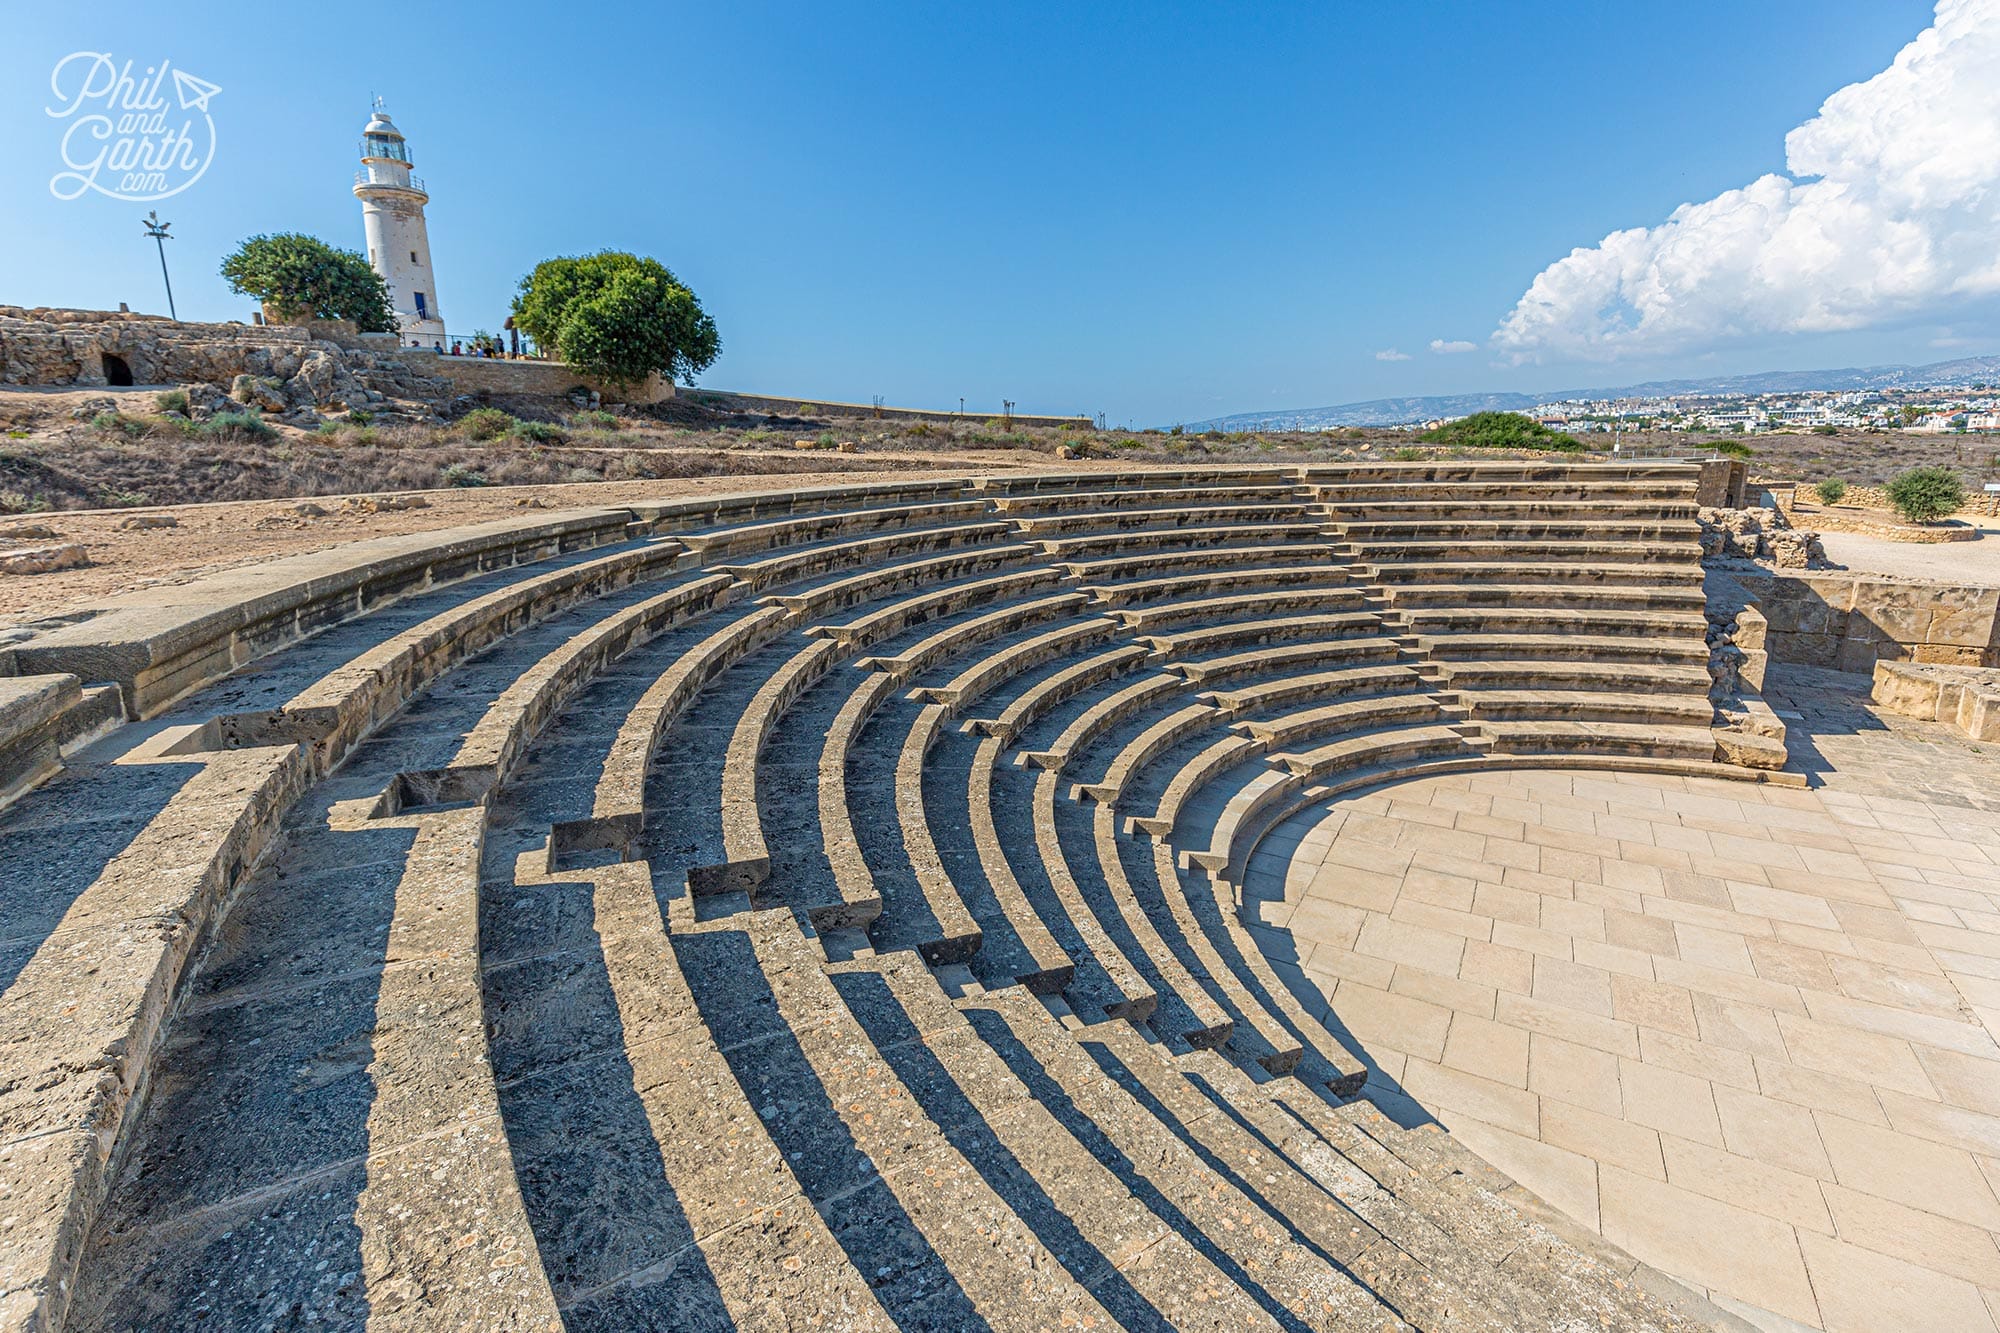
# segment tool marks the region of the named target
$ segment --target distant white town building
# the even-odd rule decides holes
[[[387,282],[403,341],[429,345],[446,337],[446,327],[441,315],[423,211],[429,197],[422,181],[411,174],[411,157],[404,137],[378,103],[364,130],[361,145],[362,170],[356,173],[353,192],[361,201],[369,262]]]

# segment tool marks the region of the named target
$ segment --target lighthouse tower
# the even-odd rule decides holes
[[[423,209],[429,198],[421,179],[411,175],[411,159],[404,137],[378,102],[361,138],[362,170],[356,173],[353,193],[361,200],[368,258],[387,283],[404,344],[415,340],[426,346],[444,338],[446,329],[439,306]]]

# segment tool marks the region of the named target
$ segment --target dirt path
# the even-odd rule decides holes
[[[1939,543],[1905,543],[1861,534],[1832,531],[1822,532],[1820,537],[1830,559],[1853,573],[1885,574],[1953,584],[2000,585],[2000,520],[1980,520],[1981,537],[1974,541]],[[1811,527],[1810,515],[1800,518],[1800,526]]]

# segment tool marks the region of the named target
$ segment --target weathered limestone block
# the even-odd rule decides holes
[[[0,551],[0,574],[16,574],[31,575],[87,566],[90,562],[85,547],[79,543],[58,543]]]
[[[1972,739],[1983,741],[2000,740],[2000,687],[1980,689],[1969,686],[1961,690],[1953,719],[1960,730]]]
[[[1948,691],[1953,699],[1951,707],[1955,711],[1959,687],[1934,674],[1915,672],[1891,662],[1877,662],[1873,670],[1871,700],[1886,711],[1897,715],[1935,721],[1943,714],[1943,698]]]
[[[1942,587],[1928,589],[1930,617],[1924,638],[1924,643],[1984,649],[2000,645],[2000,587]]]

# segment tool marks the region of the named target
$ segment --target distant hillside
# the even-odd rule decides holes
[[[2000,383],[2000,356],[1976,356],[1918,366],[1902,365],[1803,371],[1774,371],[1721,378],[1655,381],[1615,388],[1549,390],[1541,393],[1495,393],[1375,399],[1326,407],[1244,413],[1188,424],[1189,430],[1247,430],[1318,429],[1333,426],[1385,426],[1489,410],[1521,411],[1543,402],[1572,398],[1627,398],[1707,394],[1764,394],[1812,390],[1915,389],[1976,383]]]

